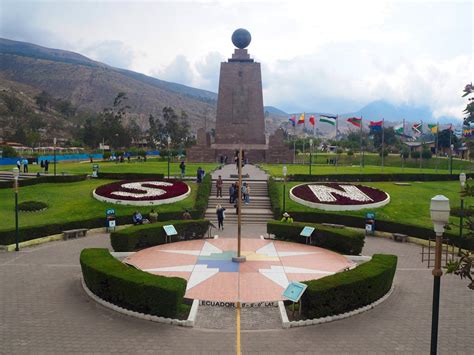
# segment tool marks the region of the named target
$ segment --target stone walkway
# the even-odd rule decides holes
[[[108,235],[92,233],[90,237],[74,240],[53,242],[14,253],[0,252],[0,354],[16,354],[117,353],[134,354],[149,353],[172,354],[224,354],[235,353],[235,329],[225,326],[218,329],[190,329],[144,321],[121,315],[97,304],[86,296],[80,285],[79,253],[84,247],[110,247]],[[369,255],[377,252],[392,253],[399,256],[399,263],[395,281],[395,291],[387,301],[375,309],[345,320],[316,326],[288,329],[255,330],[253,326],[243,326],[242,337],[242,349],[244,353],[281,354],[302,352],[323,354],[386,353],[420,354],[429,352],[431,317],[431,306],[433,278],[430,271],[420,261],[420,246],[398,243],[384,239],[368,237],[362,254]],[[474,292],[466,288],[467,282],[450,275],[443,275],[441,283],[441,297],[439,339],[439,354],[472,354],[474,339],[470,334],[474,312]],[[232,326],[234,316],[229,312],[230,319],[222,319],[222,324]],[[253,232],[263,234],[262,230]]]

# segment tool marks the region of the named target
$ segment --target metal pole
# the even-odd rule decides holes
[[[237,263],[244,262],[246,261],[246,257],[241,255],[241,213],[242,213],[241,209],[242,189],[242,147],[239,148],[238,165],[238,171],[239,179],[237,208],[238,228],[238,244],[237,257],[232,257],[232,261]]]
[[[283,214],[286,210],[286,177],[284,177],[283,194]]]
[[[56,176],[56,138],[54,138],[54,176]]]
[[[441,267],[442,237],[442,233],[436,234],[435,259],[435,264],[432,273],[434,277],[433,293],[432,316],[431,342],[430,355],[437,355],[438,328],[439,314],[440,288],[440,281],[442,273]]]
[[[463,237],[463,224],[464,206],[464,198],[461,197],[461,206],[460,221],[459,236],[461,240]],[[459,245],[458,253],[460,256],[461,252],[461,248]]]
[[[310,147],[310,153],[309,168],[309,173],[311,177],[312,174],[312,144]]]
[[[382,157],[382,173],[384,170],[384,120],[383,118],[382,125],[382,151],[381,149]]]
[[[18,202],[18,180],[19,179],[15,178],[15,251],[19,251],[19,228],[18,217],[19,213]]]

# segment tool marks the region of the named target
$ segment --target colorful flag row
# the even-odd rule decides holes
[[[297,120],[295,116],[290,117],[289,120],[293,127],[297,124],[304,124],[305,122],[305,113],[302,113]],[[320,115],[320,122],[325,122],[330,124],[335,125],[336,120],[337,116],[324,115]],[[309,123],[314,126],[316,122],[315,118],[312,114],[309,118]]]

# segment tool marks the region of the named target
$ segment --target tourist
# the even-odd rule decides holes
[[[22,162],[23,164],[23,171],[24,173],[28,173],[28,161],[25,157],[25,160],[24,158]]]
[[[183,219],[186,220],[191,220],[192,218],[192,217],[188,209],[187,208],[183,214]]]
[[[224,157],[224,164],[227,164],[228,160],[228,156],[226,154]]]
[[[289,223],[293,223],[293,218],[286,212],[285,212],[282,217],[281,222]]]
[[[150,223],[156,223],[158,220],[158,212],[155,211],[154,208],[152,208],[149,214]]]
[[[140,225],[144,223],[144,221],[142,215],[137,211],[135,211],[132,217],[133,223],[135,225]]]
[[[179,166],[181,173],[181,179],[184,179],[185,175],[185,171],[186,167],[184,160],[182,160]]]
[[[238,181],[237,183],[236,181],[235,185],[233,197],[234,202],[238,201],[239,189],[240,189]]]
[[[244,196],[245,205],[246,203],[247,205],[250,201],[250,186],[248,182],[244,183],[244,184],[246,187],[246,192]]]
[[[197,179],[196,182],[199,183],[203,182],[202,181],[202,171],[201,167],[198,167],[197,172],[197,177],[196,175]]]
[[[221,176],[220,174],[216,182],[217,196],[217,198],[221,197],[222,199],[222,195],[223,181]]]
[[[232,183],[229,188],[229,202],[230,204],[234,203],[234,197],[235,185],[236,184]]]
[[[21,172],[21,163],[20,159],[19,160],[18,159],[16,163],[18,171]]]
[[[226,209],[219,204],[218,203],[216,207],[216,211],[218,222],[218,229],[222,229],[223,231],[224,227],[225,211]]]
[[[248,183],[244,182],[242,188],[242,200],[244,200],[247,205],[247,184]]]
[[[44,170],[45,174],[47,174],[49,169],[49,160],[46,159],[44,163]]]

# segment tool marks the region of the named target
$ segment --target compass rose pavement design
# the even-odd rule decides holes
[[[186,298],[210,301],[240,302],[255,302],[283,300],[282,293],[290,282],[312,280],[336,273],[355,266],[355,264],[340,254],[321,248],[302,244],[278,241],[247,239],[242,239],[242,255],[246,256],[246,262],[242,263],[232,262],[232,257],[236,256],[237,240],[225,239],[211,239],[190,241],[161,245],[140,251],[126,258],[124,262],[149,273],[171,277],[180,277],[187,280]]]

